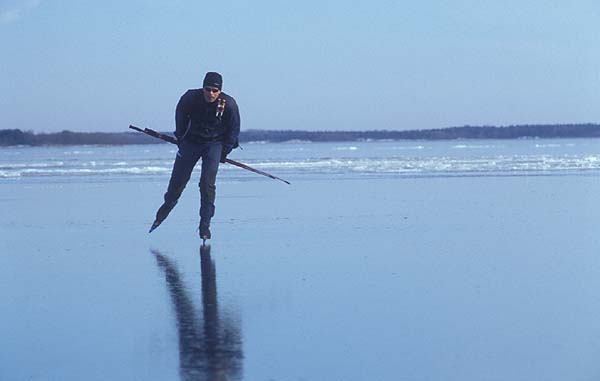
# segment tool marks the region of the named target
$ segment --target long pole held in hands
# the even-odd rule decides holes
[[[130,124],[129,128],[146,134],[173,144],[177,144],[177,140],[173,137],[168,135],[162,134],[154,130],[148,128],[144,128],[144,129],[131,125]],[[253,172],[273,179],[279,180],[287,184],[290,184],[290,182],[268,173],[251,167],[245,164],[226,158],[225,161],[226,162],[233,165]]]

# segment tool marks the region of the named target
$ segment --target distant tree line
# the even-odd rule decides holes
[[[463,139],[507,139],[530,138],[581,138],[600,137],[600,124],[556,124],[552,125],[519,125],[499,127],[491,126],[472,126],[452,127],[437,129],[398,131],[383,130],[365,131],[322,131],[282,130],[245,130],[240,133],[240,142],[260,141],[271,142],[300,141],[323,142],[347,141],[382,140],[440,140]],[[165,142],[137,132],[109,133],[96,132],[92,133],[65,131],[57,133],[34,133],[30,131],[25,132],[17,129],[0,130],[0,146],[27,145],[31,146],[48,145],[114,145],[137,144],[156,144]]]
[[[42,133],[24,132],[18,129],[8,129],[6,130],[0,130],[0,146],[29,145],[29,146],[50,145],[113,145],[136,144],[156,144],[164,142],[143,134],[130,132],[118,133],[102,133],[100,132],[88,133],[64,131],[57,133]]]
[[[243,131],[240,135],[240,141],[257,141],[280,142],[294,140],[321,142],[373,140],[441,140],[464,139],[507,139],[530,138],[564,138],[587,137],[600,137],[600,124],[565,124],[563,125],[520,125],[503,127],[485,126],[473,126],[451,127],[438,129],[395,131],[385,130],[363,131],[291,131],[253,130]]]

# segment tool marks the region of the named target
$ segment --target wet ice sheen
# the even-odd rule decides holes
[[[600,185],[598,170],[584,165],[565,167],[571,158],[586,158],[592,163],[600,152],[600,140],[475,142],[472,148],[454,148],[457,142],[416,142],[413,150],[411,142],[246,145],[237,159],[251,163],[352,162],[355,167],[394,162],[417,167],[428,161],[454,170],[459,164],[478,167],[481,176],[400,176],[345,169],[331,175],[327,168],[311,171],[274,164],[273,173],[292,181],[292,186],[224,166],[217,183],[218,194],[210,253],[201,252],[197,235],[198,211],[197,173],[168,219],[153,234],[146,234],[166,187],[169,173],[36,176],[0,179],[0,259],[0,298],[5,305],[0,321],[3,350],[0,356],[0,380],[169,380],[186,379],[307,380],[595,380],[600,371],[596,361],[600,340],[600,274],[598,225]],[[168,163],[174,152],[168,146],[78,147],[74,166],[95,161],[97,165],[148,162]],[[55,157],[57,152],[72,152],[65,147],[0,149],[0,170],[20,170],[27,165],[70,160]],[[521,172],[498,176],[497,163],[505,160],[516,166],[515,157],[523,158]]]

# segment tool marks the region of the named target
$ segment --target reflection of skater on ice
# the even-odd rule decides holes
[[[240,329],[236,321],[226,318],[221,318],[219,314],[216,280],[216,271],[214,262],[211,258],[209,246],[202,246],[200,252],[202,285],[202,317],[198,316],[194,308],[193,299],[190,298],[175,264],[172,260],[163,255],[157,250],[152,251],[156,258],[158,266],[165,272],[166,283],[168,288],[175,314],[179,340],[180,372],[183,380],[205,379],[210,380],[231,380],[242,379],[242,363],[243,355]]]

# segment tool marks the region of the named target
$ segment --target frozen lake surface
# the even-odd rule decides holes
[[[600,376],[596,358],[600,350],[600,241],[598,230],[600,211],[600,139],[563,140],[249,144],[231,157],[292,181],[291,186],[223,165],[217,185],[217,207],[210,250],[202,250],[197,234],[198,193],[196,173],[171,216],[153,234],[146,234],[167,184],[174,152],[171,146],[10,148],[0,150],[0,253],[0,295],[4,306],[0,319],[0,380],[19,380],[462,380],[597,380]]]

